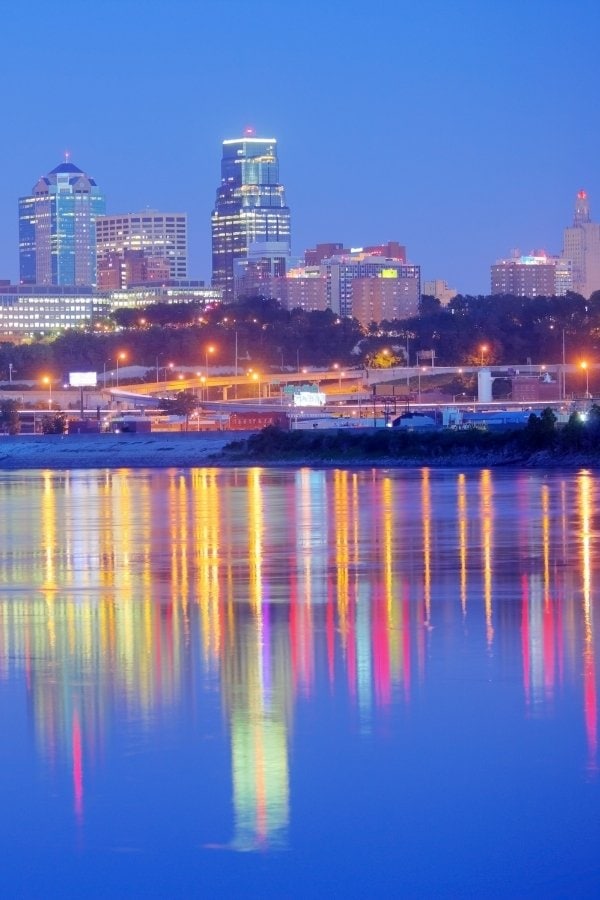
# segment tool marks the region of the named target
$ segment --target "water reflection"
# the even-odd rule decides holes
[[[290,820],[290,755],[296,703],[327,693],[345,697],[355,707],[359,731],[368,736],[379,719],[409,706],[428,684],[443,677],[436,667],[445,652],[472,654],[483,670],[496,658],[503,665],[518,655],[523,709],[531,716],[554,716],[556,698],[568,687],[578,689],[580,720],[587,744],[587,768],[597,771],[597,690],[594,574],[598,568],[598,534],[594,526],[599,481],[587,471],[574,476],[480,472],[267,471],[201,469],[175,472],[84,472],[5,475],[0,481],[0,679],[25,683],[37,746],[51,767],[70,761],[73,815],[83,822],[87,771],[100,765],[108,731],[125,718],[155,729],[161,711],[191,709],[200,694],[218,691],[229,734],[233,807],[232,847],[243,850],[287,845]]]

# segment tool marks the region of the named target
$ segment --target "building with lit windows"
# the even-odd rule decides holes
[[[188,252],[187,215],[182,213],[166,213],[148,209],[140,212],[99,217],[96,226],[96,245],[100,287],[126,287],[135,281],[159,281],[167,268],[167,280],[188,279]],[[117,268],[119,269],[120,283],[115,286]],[[139,266],[132,264],[139,258]]]
[[[280,302],[285,309],[301,309],[305,311],[320,310],[327,310],[327,278],[324,268],[319,265],[307,265],[290,268],[285,276],[274,280],[272,288],[272,296]]]
[[[245,297],[255,296],[274,297],[274,280],[284,277],[290,266],[291,257],[289,244],[285,242],[254,242],[249,246],[247,256],[234,260],[234,296],[236,300]]]
[[[348,251],[328,257],[322,256],[325,248],[341,246],[332,244],[318,245],[307,253],[305,258],[320,259],[319,264],[310,264],[291,268],[285,276],[274,280],[272,295],[288,309],[321,310],[330,309],[339,316],[355,316],[365,325],[383,318],[405,318],[417,314],[420,300],[420,266],[407,263],[405,248],[394,241],[380,246]],[[389,250],[396,254],[392,257],[383,254]]]
[[[235,294],[235,262],[246,259],[251,245],[274,243],[291,246],[290,211],[286,203],[284,189],[279,182],[279,166],[276,140],[272,138],[258,138],[249,130],[243,137],[224,141],[222,147],[221,178],[211,219],[212,229],[212,285],[222,290],[224,301],[233,301]]]
[[[49,286],[45,288],[31,285],[13,285],[4,282],[0,286],[0,336],[7,339],[34,338],[57,333],[66,329],[87,327],[97,319],[108,316],[111,311],[108,295],[99,294],[90,287],[62,286]]]
[[[570,260],[572,264],[573,284],[573,290],[588,299],[594,291],[600,290],[600,224],[592,222],[588,195],[585,190],[580,190],[576,197],[574,218],[572,226],[564,230],[563,239],[563,257]]]
[[[564,296],[572,287],[573,280],[570,260],[550,256],[543,251],[535,251],[529,255],[517,255],[511,258],[498,260],[491,268],[491,295],[509,295],[517,297],[539,297]]]
[[[407,296],[416,297],[417,306],[420,298],[420,266],[407,263],[398,259],[367,253],[363,249],[344,256],[338,256],[324,260],[322,264],[327,278],[327,306],[335,313],[342,316],[355,316],[353,301],[354,284],[357,279],[393,279],[406,286]]]
[[[94,179],[67,160],[36,182],[30,195],[19,198],[19,246],[20,278],[21,284],[68,286],[87,286],[96,284],[96,221],[105,211],[105,200]]]
[[[352,302],[353,316],[366,328],[373,322],[390,321],[396,319],[410,318],[418,314],[420,298],[418,278],[412,277],[405,277],[395,269],[387,268],[374,277],[354,278],[352,285]]]
[[[118,309],[140,309],[157,304],[196,304],[200,307],[213,306],[221,302],[221,292],[198,281],[184,281],[165,284],[142,285],[111,291],[99,291],[89,287],[59,286],[13,285],[7,282],[0,282],[0,337],[7,339],[28,339],[57,334],[66,329],[88,329]]]

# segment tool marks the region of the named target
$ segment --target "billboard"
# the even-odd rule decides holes
[[[97,383],[97,376],[96,372],[69,372],[69,384],[73,387],[96,387]]]
[[[311,391],[302,391],[293,394],[293,403],[294,407],[322,407],[326,405],[326,395],[323,393],[318,393]]]

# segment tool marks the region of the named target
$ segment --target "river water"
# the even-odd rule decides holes
[[[594,897],[600,894],[600,777],[598,771],[599,476],[583,472],[249,469],[34,471],[0,474],[0,754],[0,890],[5,897]]]

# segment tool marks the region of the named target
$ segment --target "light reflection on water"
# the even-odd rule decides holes
[[[537,752],[552,766],[548,743],[567,731],[576,738],[561,752],[570,775],[588,784],[581,800],[589,817],[597,791],[597,647],[594,578],[598,571],[598,478],[587,472],[568,474],[430,471],[232,470],[5,473],[0,482],[0,702],[25,712],[32,729],[14,737],[14,755],[28,755],[32,741],[49,777],[33,791],[31,815],[43,817],[52,784],[62,821],[54,852],[68,861],[74,844],[87,833],[86,873],[94,875],[94,851],[105,847],[121,800],[123,759],[139,755],[140,770],[126,775],[140,791],[168,763],[193,785],[190,751],[199,769],[210,764],[221,793],[215,804],[194,808],[195,847],[271,851],[305,847],[314,824],[298,785],[309,785],[320,742],[327,760],[362,786],[352,811],[362,826],[375,817],[382,784],[393,795],[399,770],[418,766],[424,745],[434,771],[449,750],[438,739],[460,748],[463,717],[482,715],[482,685],[491,684],[492,717],[514,729],[535,773]],[[500,865],[469,871],[466,861],[453,875],[455,887],[497,888],[507,876]],[[329,808],[322,810],[318,786],[312,799],[333,836],[346,796],[328,787]],[[407,890],[453,892],[443,874],[412,875]],[[142,822],[133,814],[126,826],[143,852],[167,839],[162,827],[144,840]],[[182,816],[183,795],[162,793],[153,781],[157,808],[165,817]],[[329,848],[328,868],[347,870],[353,842],[347,838],[342,855]],[[490,753],[489,737],[469,729],[469,753]],[[497,746],[498,762],[508,781],[525,777],[515,760],[512,769]],[[481,799],[470,796],[467,778],[463,796],[465,818]],[[515,875],[515,885],[538,884],[539,872]],[[6,846],[20,843],[8,824],[0,832]],[[550,729],[543,743],[533,739],[536,721]],[[445,709],[446,725],[430,723],[436,709]],[[287,861],[287,878],[298,876],[294,854]],[[600,836],[598,818],[592,818],[588,839]],[[564,878],[568,866],[556,863],[556,878]],[[367,748],[362,764],[356,762],[357,746]],[[401,825],[387,808],[390,827]],[[383,751],[391,743],[398,760]],[[563,790],[549,781],[548,792]]]

